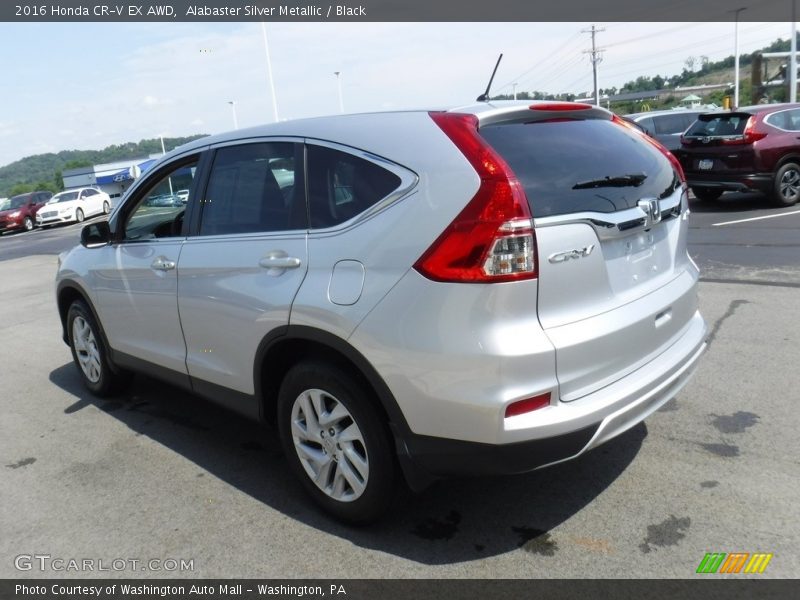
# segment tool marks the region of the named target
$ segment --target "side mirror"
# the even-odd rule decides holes
[[[84,247],[91,248],[101,247],[109,244],[112,239],[112,235],[108,221],[100,221],[83,227],[80,238],[81,243]]]

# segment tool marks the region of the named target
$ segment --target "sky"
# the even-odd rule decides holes
[[[0,167],[32,154],[74,149],[94,149],[148,138],[220,133],[234,128],[234,110],[240,128],[274,121],[274,112],[261,25],[255,23],[4,23],[0,24],[0,60],[4,82],[0,115]],[[484,90],[499,53],[505,54],[492,87],[492,94],[527,91],[584,93],[592,89],[592,73],[588,55],[590,23],[268,23],[267,32],[279,120],[339,113],[336,70],[340,75],[344,112],[447,107],[470,103]],[[598,87],[620,86],[638,76],[670,76],[681,72],[689,55],[718,60],[734,53],[734,24],[728,23],[598,23],[597,45],[604,49],[598,75]],[[790,23],[739,23],[740,52],[757,50],[778,38],[790,39]]]

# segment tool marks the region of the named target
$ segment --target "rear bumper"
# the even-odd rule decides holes
[[[758,191],[766,193],[772,189],[773,183],[773,175],[766,173],[761,173],[736,175],[728,173],[710,173],[686,172],[687,182],[690,187],[701,187],[717,189],[725,191],[738,191],[742,192],[753,191]]]
[[[489,444],[409,434],[397,442],[401,463],[412,482],[440,476],[501,474],[521,473],[575,458],[623,433],[643,420],[675,396],[691,378],[706,347],[707,327],[698,312],[679,340],[657,358],[624,378],[578,401],[561,403],[514,419],[538,421],[550,411],[542,430],[563,430],[554,435],[509,444]]]

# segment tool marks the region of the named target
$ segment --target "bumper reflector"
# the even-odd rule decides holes
[[[510,404],[506,407],[505,414],[505,418],[511,417],[530,412],[550,405],[550,393],[549,392],[526,399],[517,401]]]

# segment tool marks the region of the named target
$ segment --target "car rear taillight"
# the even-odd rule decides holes
[[[767,132],[763,131],[755,131],[756,122],[755,117],[750,117],[744,131],[743,138],[744,136],[744,142],[749,144],[755,142],[764,138],[767,136]]]
[[[686,179],[684,171],[679,161],[668,149],[655,139],[637,129],[637,128],[627,121],[616,115],[614,115],[611,120],[617,124],[633,131],[640,135],[659,150],[668,160],[680,179],[681,183],[685,183]],[[681,141],[683,142],[683,137],[681,137]]]
[[[478,134],[478,119],[474,115],[436,112],[429,115],[465,156],[480,177],[480,186],[475,195],[431,246],[415,263],[414,268],[424,276],[435,281],[477,283],[503,282],[537,278],[535,240],[531,214],[524,191],[509,166]]]

